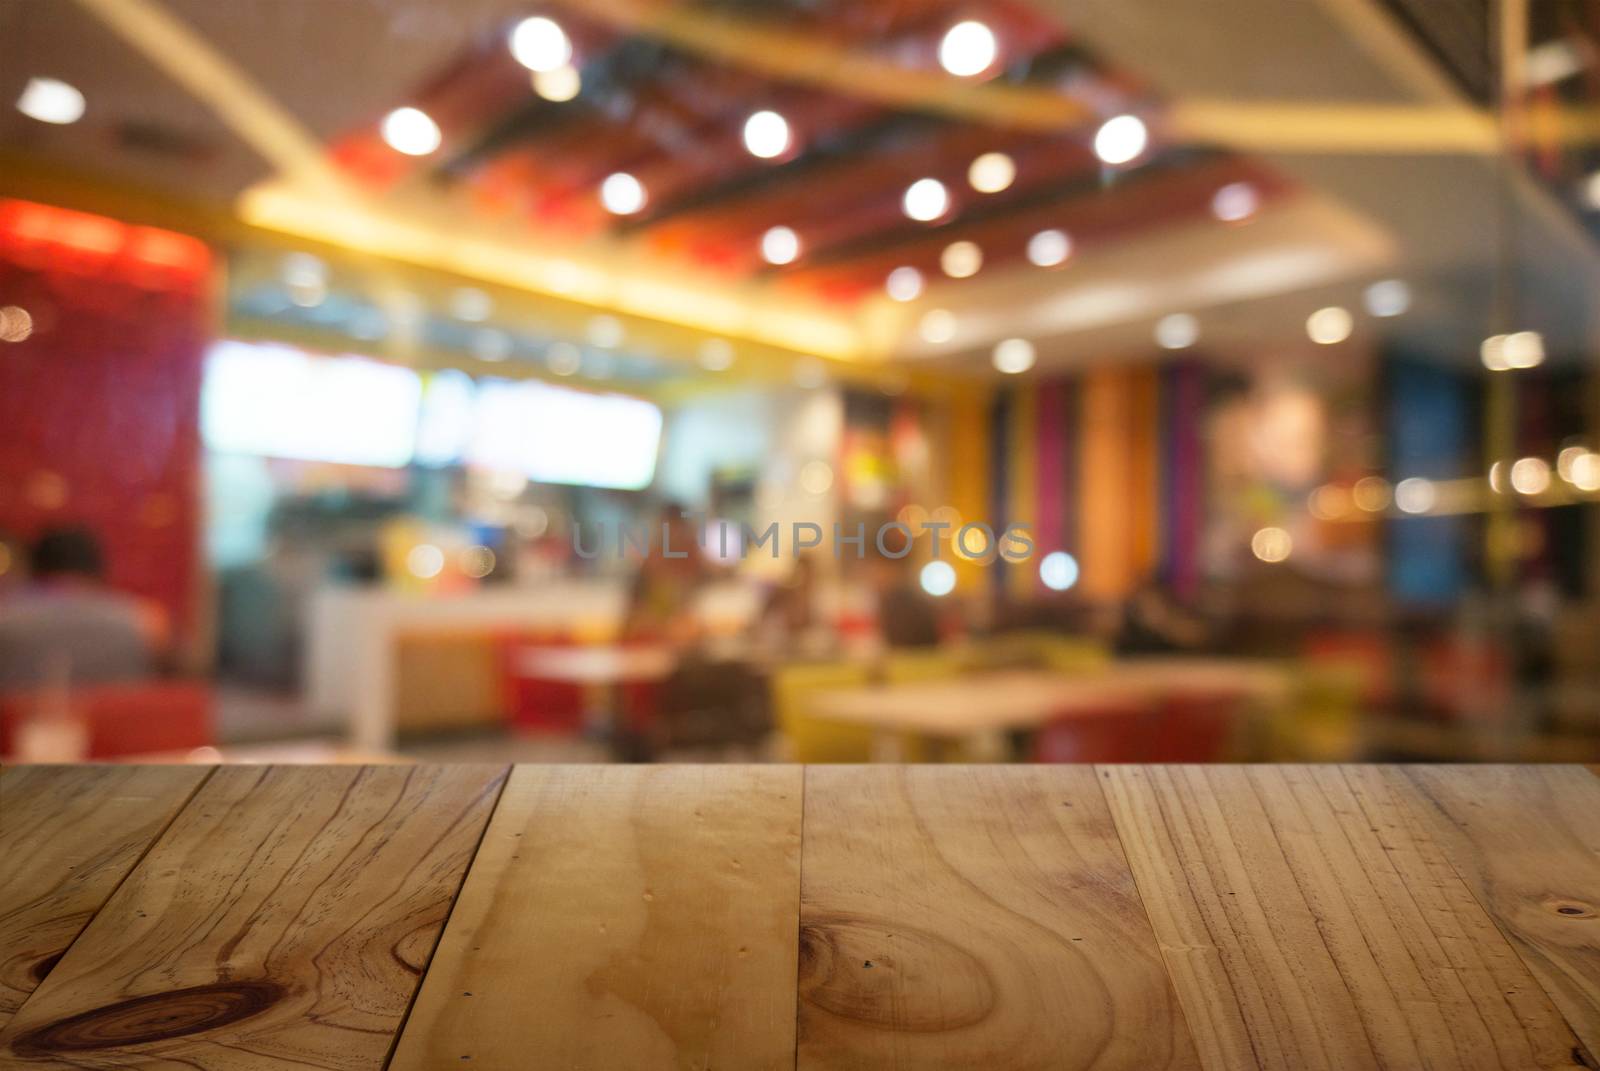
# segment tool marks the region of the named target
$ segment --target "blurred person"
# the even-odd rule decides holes
[[[695,613],[696,598],[709,579],[709,570],[700,548],[699,535],[681,507],[670,503],[661,509],[656,527],[651,531],[652,543],[642,559],[630,592],[622,639],[662,641],[688,647],[698,639],[699,629]]]
[[[44,686],[97,684],[134,680],[152,675],[166,632],[160,616],[137,598],[113,591],[105,584],[103,551],[97,538],[85,528],[58,528],[44,532],[29,553],[30,582],[0,602],[0,692]]]
[[[896,558],[884,552],[874,556],[872,563],[872,581],[876,592],[878,628],[883,645],[892,648],[936,647],[940,641],[940,614],[936,601],[922,589],[917,568],[908,553]],[[905,535],[896,532],[885,541],[888,550],[907,551]]]
[[[817,559],[812,553],[798,557],[788,579],[768,591],[758,618],[756,629],[759,643],[768,650],[782,652],[802,649],[814,652],[829,646],[834,639],[826,609]]]
[[[1147,580],[1136,589],[1125,605],[1115,644],[1118,655],[1130,655],[1175,653],[1194,650],[1203,647],[1210,636],[1204,622],[1177,603],[1157,581]]]

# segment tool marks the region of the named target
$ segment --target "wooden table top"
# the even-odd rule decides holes
[[[599,766],[419,767],[13,767],[0,772],[0,1067],[635,1069],[1209,1069],[1600,1068],[1600,779],[1582,767]]]
[[[930,736],[957,737],[985,731],[1035,728],[1054,719],[1075,714],[1097,714],[1122,705],[1151,703],[1175,694],[1219,694],[1272,700],[1285,694],[1292,683],[1289,671],[1275,663],[1218,659],[1156,658],[1120,661],[1093,672],[1067,673],[1044,669],[1017,669],[975,673],[944,679],[818,690],[807,699],[808,714],[883,730]]]

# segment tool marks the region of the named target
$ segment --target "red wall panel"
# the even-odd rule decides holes
[[[198,407],[202,356],[211,332],[211,257],[205,247],[192,238],[24,202],[0,201],[0,305],[18,305],[33,315],[33,333],[22,342],[0,342],[0,528],[26,539],[55,524],[82,524],[93,530],[104,544],[112,584],[163,605],[180,638],[193,627],[200,528]]]

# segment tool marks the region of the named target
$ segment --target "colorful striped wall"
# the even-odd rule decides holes
[[[1038,577],[1038,562],[1050,551],[1065,550],[1078,560],[1081,571],[1079,594],[1092,599],[1119,599],[1150,577],[1158,578],[1181,595],[1194,593],[1199,581],[1199,545],[1202,533],[1203,427],[1206,387],[1203,368],[1187,363],[1159,367],[1105,367],[1072,377],[1017,384],[985,396],[976,392],[950,401],[945,444],[948,501],[966,518],[984,518],[1000,529],[1013,522],[1030,521],[1037,549],[1027,565],[957,563],[959,588],[1023,599],[1045,593]]]

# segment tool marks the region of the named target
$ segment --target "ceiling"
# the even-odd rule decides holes
[[[44,74],[76,84],[91,102],[84,122],[55,127],[0,110],[4,157],[236,213],[285,239],[439,270],[530,301],[526,315],[555,324],[512,352],[536,364],[542,346],[599,311],[619,315],[647,358],[691,362],[707,336],[753,352],[958,372],[984,368],[997,339],[1033,339],[1041,368],[1099,358],[1152,356],[1151,323],[1172,311],[1197,315],[1204,346],[1279,352],[1321,303],[1359,307],[1361,288],[1378,277],[1404,277],[1418,294],[1415,315],[1359,328],[1402,336],[1413,347],[1469,359],[1490,324],[1498,261],[1512,233],[1523,300],[1515,314],[1537,320],[1559,354],[1585,352],[1593,338],[1586,298],[1600,281],[1600,259],[1573,185],[1592,163],[1587,148],[1537,155],[1508,182],[1480,104],[1484,72],[1469,63],[1478,40],[1402,0],[1226,0],[1191,6],[1112,0],[767,0],[531,2],[395,0],[0,0],[0,32],[24,61],[0,71],[0,91],[14,100],[28,77]],[[539,12],[557,19],[571,40],[583,90],[571,101],[542,100],[506,45],[517,21]],[[1002,57],[981,79],[954,79],[939,71],[935,52],[948,26],[973,17],[994,28]],[[1120,112],[1141,115],[1153,132],[1150,149],[1124,168],[1101,165],[1089,146],[1099,122]],[[442,129],[440,150],[423,158],[398,155],[378,135],[381,118],[398,106],[422,107]],[[740,142],[744,118],[763,107],[788,118],[793,144],[773,160],[753,157]],[[937,177],[951,193],[950,211],[927,223],[907,218],[900,204],[908,183]],[[636,215],[607,213],[597,191],[617,171],[636,175],[649,196]],[[1001,192],[979,193],[966,182],[969,163],[992,151],[1016,162],[1016,180]],[[1261,201],[1247,222],[1222,223],[1210,211],[1214,192],[1242,181]],[[1073,257],[1044,269],[1023,256],[1029,237],[1047,228],[1071,234]],[[940,254],[956,240],[977,244],[983,265],[970,279],[945,276]],[[928,284],[914,302],[890,301],[883,280],[900,266],[916,267]],[[788,265],[762,259],[762,236],[774,226],[793,229],[800,251]],[[923,328],[931,309],[952,313],[956,329],[931,341]],[[1440,135],[1381,144],[1386,122]],[[1537,34],[1586,34],[1588,26],[1546,17]],[[259,293],[255,319],[298,315]],[[1451,0],[1473,27],[1488,17],[1481,3]],[[1589,75],[1580,72],[1554,91],[1583,99]],[[474,332],[443,333],[443,349],[473,346]]]

